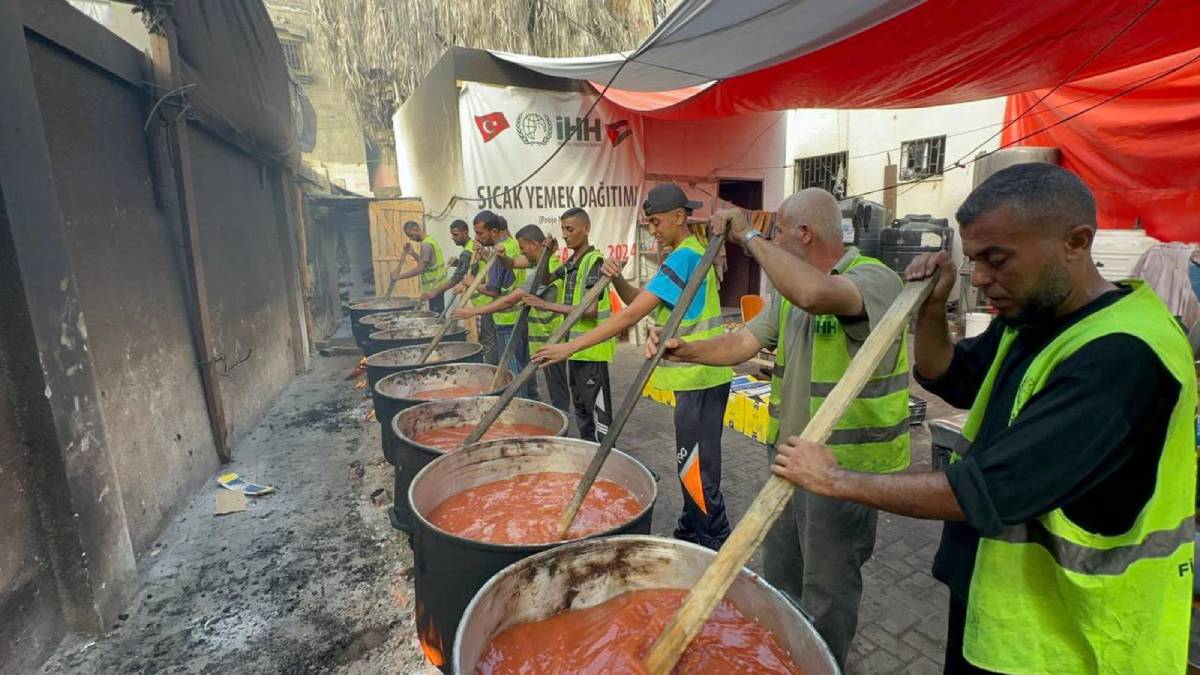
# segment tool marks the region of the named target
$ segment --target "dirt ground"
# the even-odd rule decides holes
[[[44,673],[426,673],[427,669],[412,627],[412,555],[405,535],[391,530],[384,505],[374,506],[369,495],[377,488],[392,489],[392,475],[380,452],[378,424],[364,419],[370,403],[346,376],[358,362],[356,357],[315,358],[314,368],[294,381],[246,440],[235,449],[235,461],[228,469],[256,482],[277,487],[277,493],[248,500],[245,512],[213,516],[218,474],[179,511],[142,564],[140,592],[119,623],[101,637],[69,637],[42,669]]]

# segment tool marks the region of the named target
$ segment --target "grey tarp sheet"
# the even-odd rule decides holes
[[[661,91],[689,87],[750,72],[812,52],[874,26],[920,4],[923,0],[683,0],[635,52],[632,61],[622,69],[612,87],[636,91]],[[545,58],[492,51],[493,55],[547,75],[608,83],[626,55],[621,53],[575,58]]]
[[[294,166],[299,165],[300,149],[296,125],[293,121],[289,76],[275,28],[261,0],[179,0],[176,6],[180,54],[187,66],[183,73],[185,83],[200,82],[191,93],[192,104],[214,114],[231,127],[252,139],[263,156],[279,163]]]

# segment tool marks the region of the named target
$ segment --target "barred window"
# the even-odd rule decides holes
[[[280,42],[285,60],[288,67],[293,71],[297,73],[302,73],[306,72],[303,50],[303,45],[301,42],[294,40],[281,39]]]
[[[803,158],[795,160],[795,186],[797,191],[811,187],[817,187],[827,190],[839,199],[845,198],[847,190],[848,152],[839,152]]]
[[[943,173],[944,167],[946,136],[938,136],[902,142],[899,175],[900,180],[917,180],[933,176],[938,176]]]

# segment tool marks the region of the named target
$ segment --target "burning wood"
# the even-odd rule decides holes
[[[443,649],[444,647],[442,638],[432,620],[426,613],[423,603],[418,599],[415,608],[415,618],[420,646],[428,661],[434,666],[439,668],[444,665],[445,661]]]
[[[361,377],[366,372],[367,366],[366,362],[367,360],[365,356],[360,358],[358,365],[346,376],[345,380],[352,380]]]

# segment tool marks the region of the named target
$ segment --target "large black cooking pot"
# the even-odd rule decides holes
[[[692,589],[715,556],[715,552],[695,544],[667,538],[643,536],[618,536],[577,541],[526,558],[494,575],[471,600],[457,629],[451,657],[458,673],[474,673],[483,653],[496,635],[515,625],[545,620],[559,613],[593,607],[627,592],[656,589]],[[812,625],[784,595],[748,569],[743,569],[724,597],[742,612],[770,631],[781,646],[787,651],[800,672],[806,675],[836,675],[840,671],[824,641]]]
[[[487,441],[444,455],[429,463],[413,480],[408,493],[414,517],[414,582],[416,598],[416,626],[428,653],[432,647],[441,654],[443,671],[451,673],[450,650],[461,618],[471,599],[490,578],[513,563],[568,542],[534,545],[502,545],[469,540],[441,530],[430,523],[427,516],[444,500],[469,488],[522,474],[546,471],[584,473],[599,444],[576,439],[549,437],[529,437]],[[645,508],[624,524],[575,541],[618,534],[649,534],[657,487],[651,472],[634,458],[614,448],[597,477],[614,481],[629,490]]]
[[[350,315],[352,332],[358,346],[362,349],[370,332],[360,323],[363,318],[370,315],[383,312],[408,311],[417,309],[420,305],[419,299],[396,297],[389,298],[378,297],[353,299],[350,304]]]
[[[407,470],[400,464],[398,447],[400,442],[395,430],[394,420],[397,415],[410,408],[431,402],[430,399],[413,397],[417,393],[453,387],[490,387],[498,367],[490,364],[464,363],[425,367],[395,373],[382,378],[373,390],[376,401],[376,417],[381,423],[381,448],[385,459],[394,466],[395,484],[404,488],[394,490],[394,507],[390,515],[393,528],[411,532],[411,516],[408,512],[406,497],[407,487],[417,470]],[[495,389],[485,389],[484,395],[497,396],[514,380],[511,372],[504,368]],[[451,414],[447,419],[462,419]]]
[[[362,326],[368,329],[367,334],[386,328],[402,326],[407,319],[425,319],[436,318],[440,315],[430,310],[414,309],[401,311],[387,311],[366,315],[359,322]]]
[[[392,451],[395,467],[393,524],[397,529],[412,532],[413,520],[407,497],[408,489],[414,476],[433,460],[445,454],[443,450],[417,442],[414,438],[422,433],[435,429],[448,427],[477,426],[479,422],[498,400],[498,395],[438,400],[411,406],[401,411],[392,418],[390,433],[394,441]],[[547,429],[554,435],[565,436],[568,428],[567,415],[547,404],[525,399],[514,399],[495,421],[502,424],[527,424]]]
[[[424,352],[426,345],[416,345],[385,350],[366,358],[366,369],[369,389],[375,396],[375,385],[384,377],[390,374],[435,365],[444,365],[456,363],[483,363],[482,346],[476,343],[464,342],[449,342],[443,341],[437,346],[424,363],[419,362],[420,357]]]
[[[430,343],[443,326],[443,320],[437,318],[404,320],[403,325],[370,333],[363,347],[364,355],[369,356],[385,350],[414,345]],[[453,322],[441,339],[448,342],[465,341],[466,329],[457,322]]]

